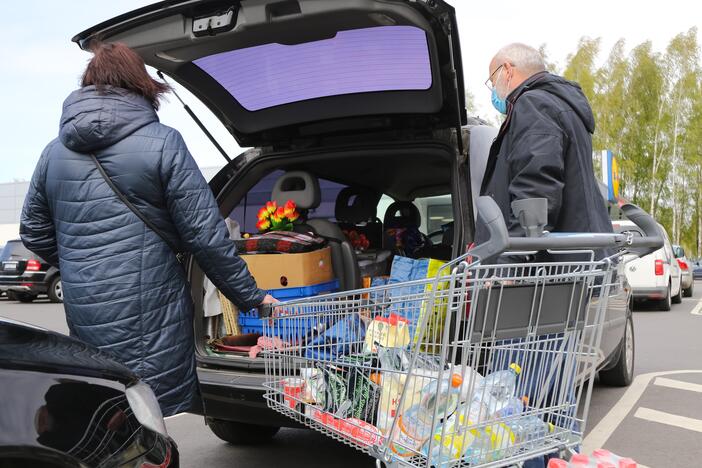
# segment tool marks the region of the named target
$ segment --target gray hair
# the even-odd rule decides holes
[[[543,58],[540,52],[536,49],[528,45],[521,43],[513,43],[505,46],[499,50],[495,56],[495,60],[499,63],[503,63],[507,62],[519,69],[525,74],[532,75],[546,70],[546,66]]]

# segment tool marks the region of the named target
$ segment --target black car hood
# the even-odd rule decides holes
[[[102,378],[119,381],[125,384],[131,383],[139,379],[127,367],[114,361],[111,357],[94,347],[80,341],[64,335],[6,319],[0,317],[0,368],[6,368],[44,372],[63,373],[67,374]]]

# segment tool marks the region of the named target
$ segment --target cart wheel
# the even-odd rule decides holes
[[[280,429],[280,427],[251,424],[239,422],[208,418],[207,423],[211,431],[219,438],[233,445],[255,445],[269,442],[277,433]]]

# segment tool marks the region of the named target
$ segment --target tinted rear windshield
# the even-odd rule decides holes
[[[293,45],[273,43],[214,54],[198,59],[193,62],[221,85],[247,110],[255,111],[279,105],[311,99],[345,94],[384,91],[428,90],[432,85],[431,65],[426,34],[422,29],[411,26],[381,26],[337,32],[334,38]]]
[[[6,244],[4,248],[0,254],[0,260],[23,260],[37,258],[32,252],[25,248],[21,241],[17,240],[18,241],[10,241]]]

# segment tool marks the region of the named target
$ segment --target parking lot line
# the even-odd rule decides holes
[[[583,442],[583,453],[590,453],[596,449],[602,448],[610,437],[634,407],[652,380],[657,377],[669,375],[693,373],[702,373],[702,370],[679,370],[677,371],[670,371],[654,372],[640,375],[636,377],[626,392],[620,399],[590,432]]]
[[[684,429],[702,433],[702,420],[682,416],[643,407],[639,407],[635,413],[634,417],[662,424],[673,426]]]
[[[696,315],[698,315],[702,316],[702,298],[695,307],[691,310],[691,314]]]
[[[663,377],[658,377],[654,382],[655,385],[671,388],[684,390],[702,393],[702,385],[670,379]]]

